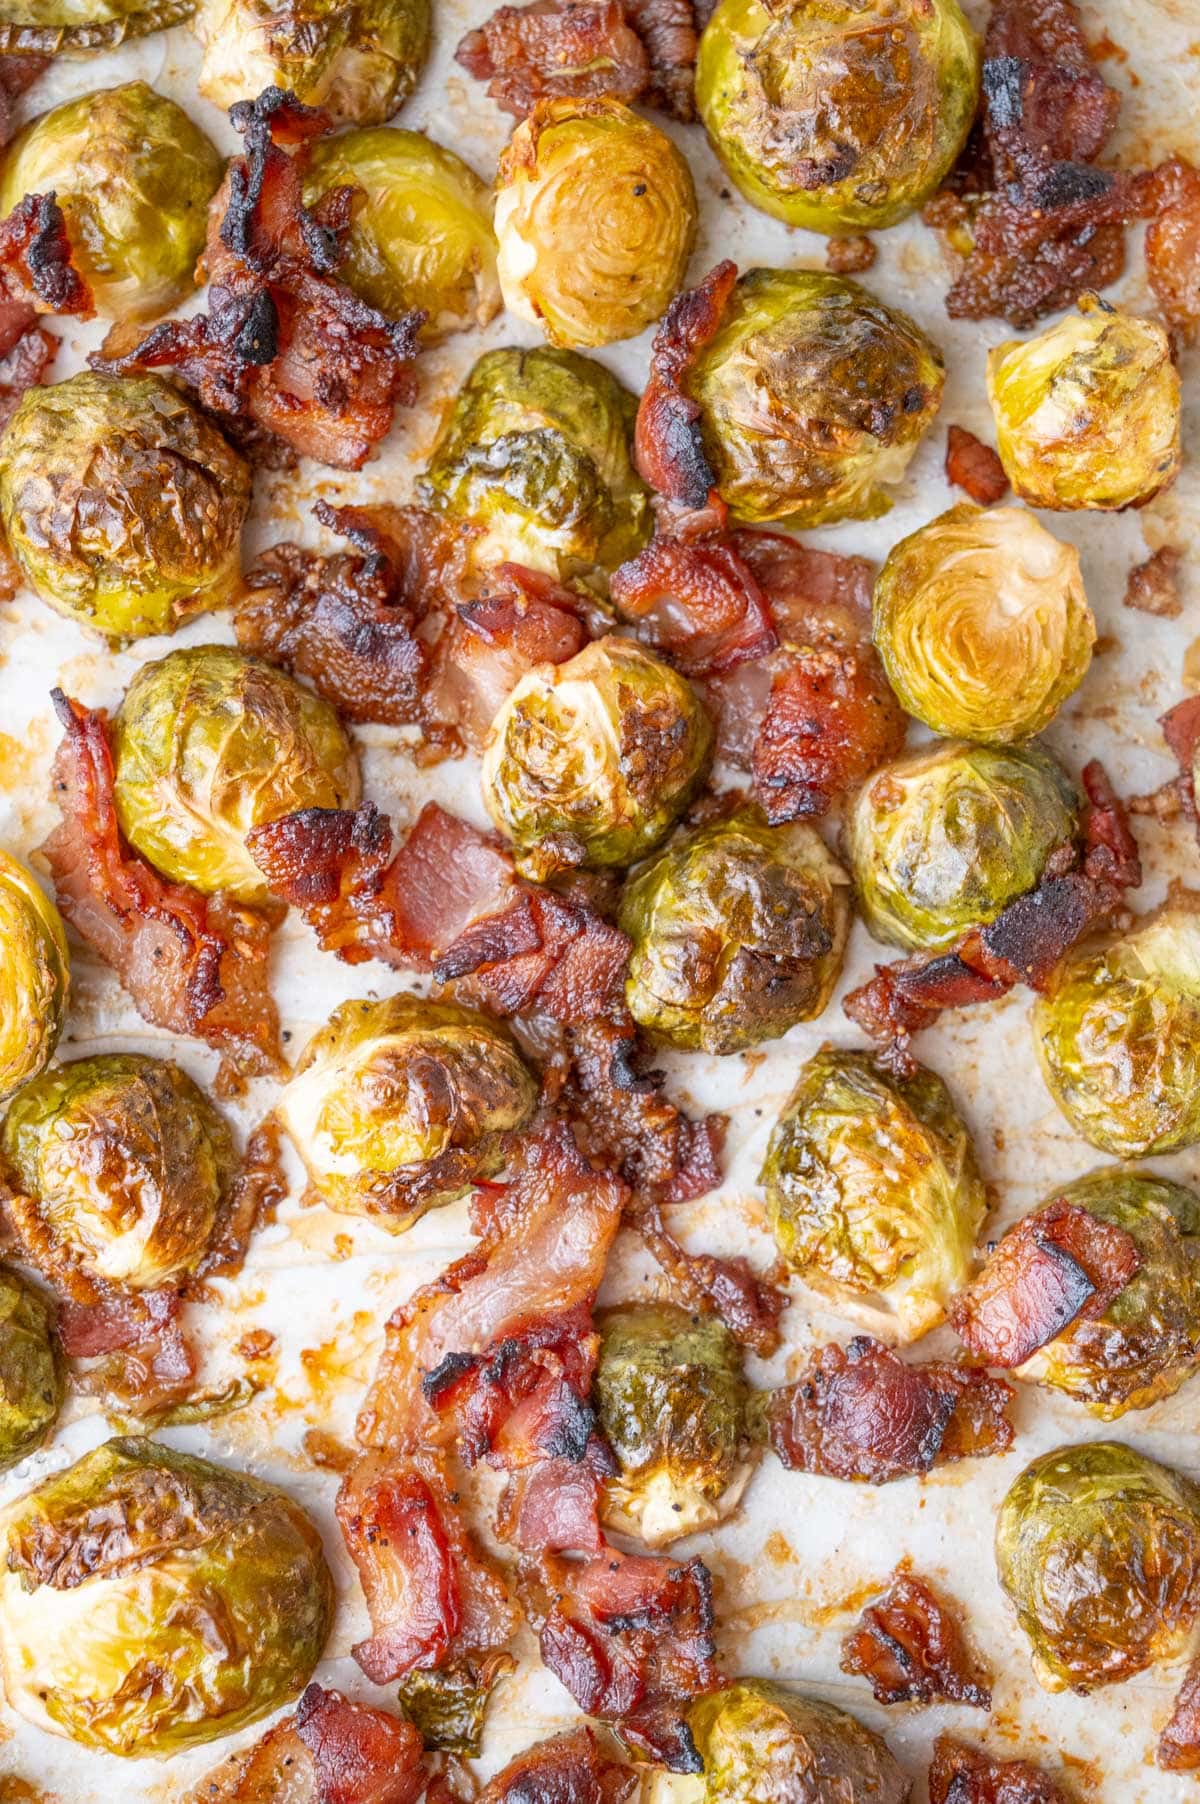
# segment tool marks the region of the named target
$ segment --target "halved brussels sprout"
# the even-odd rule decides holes
[[[1200,1140],[1200,900],[1177,890],[1165,906],[1123,935],[1106,933],[1083,940],[1068,953],[1034,1006],[1033,1025],[1042,1073],[1058,1107],[1076,1131],[1099,1149],[1124,1159],[1176,1151]]]
[[[0,1265],[0,1473],[9,1469],[44,1442],[57,1417],[65,1395],[65,1367],[55,1335],[52,1309],[44,1297],[17,1271]]]
[[[351,185],[362,193],[344,240],[344,260],[338,273],[369,305],[394,318],[416,307],[428,314],[422,335],[430,339],[490,321],[502,307],[490,190],[461,158],[421,133],[390,126],[352,130],[314,143],[305,179],[304,200],[310,207],[332,189]]]
[[[508,311],[541,326],[552,344],[590,348],[633,337],[660,318],[682,284],[697,231],[697,204],[691,171],[683,155],[662,130],[615,99],[542,100],[516,130],[498,166],[496,212],[500,281]]]
[[[27,194],[53,192],[63,211],[75,261],[101,313],[116,319],[153,319],[180,303],[195,287],[195,266],[205,247],[208,205],[221,182],[225,164],[212,143],[175,102],[137,81],[82,96],[36,118],[15,138],[5,154],[0,182],[0,215],[7,216]]]
[[[130,685],[114,722],[115,801],[120,827],[131,844],[159,870],[208,894],[223,890],[250,904],[267,900],[267,886],[244,841],[252,828],[304,808],[354,808],[361,792],[357,755],[331,706],[288,674],[225,644],[182,648],[142,667]]]
[[[633,641],[612,635],[591,643],[563,665],[537,665],[517,683],[492,724],[482,760],[483,797],[494,823],[516,846],[522,868],[538,879],[581,864],[596,867],[628,865],[658,845],[692,798],[706,773],[712,741],[711,723],[697,695],[685,678]]]
[[[891,1074],[869,1054],[826,1045],[806,1063],[771,1136],[760,1180],[765,1188],[771,1224],[783,1259],[810,1286],[890,1341],[912,1342],[943,1320],[949,1300],[969,1281],[976,1237],[988,1205],[968,1132],[942,1080],[921,1066],[907,1079]]]
[[[688,376],[689,393],[698,405],[702,441],[720,493],[736,520],[752,524],[773,521],[796,527],[879,516],[892,505],[886,490],[898,482],[938,409],[945,377],[941,353],[912,320],[848,279],[814,271],[754,269],[739,278],[717,334],[701,352]]]
[[[1046,726],[1087,674],[1096,634],[1075,547],[1055,539],[1027,509],[1004,507],[982,510],[964,502],[893,546],[876,582],[873,601],[874,638],[893,688],[905,709],[939,733],[980,742],[1005,744],[1030,738]]]
[[[0,849],[0,1102],[45,1068],[55,1048],[64,1022],[69,988],[69,953],[64,925],[58,911],[29,871],[9,854]]]
[[[681,833],[624,886],[617,922],[633,943],[626,994],[633,1018],[657,1037],[678,1047],[725,1055],[773,1038],[824,1010],[841,969],[851,915],[849,879],[807,822],[770,828],[755,808],[742,808],[724,820]]]
[[[0,1659],[9,1706],[38,1727],[106,1753],[127,1757],[166,1756],[238,1731],[281,1706],[303,1688],[319,1659],[332,1619],[333,1589],[317,1530],[296,1503],[266,1483],[145,1439],[112,1439],[9,1506],[0,1514]]]
[[[418,487],[419,498],[430,508],[451,514],[480,529],[472,553],[481,570],[510,559],[561,578],[604,575],[642,548],[652,531],[649,498],[633,467],[631,448],[637,401],[602,365],[570,351],[551,348],[524,350],[513,347],[487,353],[476,362],[461,390]]]
[[[765,1680],[741,1680],[695,1702],[689,1714],[689,1727],[704,1764],[704,1775],[695,1778],[650,1772],[644,1804],[791,1804],[887,1804],[906,1804],[911,1787],[882,1738],[838,1707]]]
[[[1007,747],[940,741],[898,759],[868,778],[854,802],[847,821],[846,844],[860,908],[871,935],[882,942],[914,950],[934,951],[954,944],[969,928],[995,920],[1008,903],[1036,886],[1051,852],[1076,837],[1080,801],[1071,780],[1053,758],[1039,747]]]
[[[606,1485],[602,1514],[609,1527],[658,1547],[725,1520],[737,1507],[752,1471],[745,1426],[746,1391],[738,1342],[716,1316],[697,1316],[667,1301],[627,1304],[602,1317],[600,1351],[593,1392],[600,1424],[621,1469]]]
[[[252,491],[249,466],[208,420],[172,385],[156,377],[120,378],[84,370],[62,382],[26,391],[0,441],[0,513],[9,545],[32,588],[58,611],[115,638],[170,632],[183,618],[228,600],[240,576],[240,538]]]
[[[1184,1650],[1200,1610],[1200,1489],[1181,1475],[1118,1442],[1096,1442],[1065,1447],[1039,1456],[1022,1472],[1003,1499],[996,1523],[996,1556],[1000,1581],[1031,1644],[1034,1672],[1044,1689],[1083,1691],[1128,1678]]]
[[[1017,495],[1038,508],[1112,510],[1143,505],[1175,479],[1181,464],[1180,422],[1181,384],[1166,331],[1158,323],[1114,309],[1094,295],[1084,295],[1077,313],[1067,315],[1031,340],[1003,342],[988,353],[987,380],[1001,461]]]
[[[313,1186],[330,1206],[347,1213],[368,1215],[393,1232],[404,1230],[428,1210],[453,1201],[501,1169],[504,1135],[523,1127],[535,1108],[539,1088],[507,1030],[480,1013],[451,1003],[398,994],[379,1002],[353,1001],[342,1004],[309,1043],[275,1111],[303,1159]]]
[[[697,63],[697,105],[714,148],[736,186],[752,203],[793,226],[831,234],[860,232],[892,224],[929,199],[955,161],[975,116],[980,84],[979,43],[955,0],[825,0],[819,5],[722,0],[702,34]]]
[[[48,1069],[24,1088],[10,1105],[0,1130],[0,1160],[17,1195],[11,1206],[29,1256],[51,1277],[64,1261],[105,1283],[153,1289],[193,1271],[205,1251],[233,1173],[234,1147],[224,1118],[186,1074],[175,1065],[138,1054],[99,1054]]]
[[[1187,1186],[1118,1166],[1093,1173],[1053,1193],[1053,1198],[1084,1208],[1098,1221],[1114,1223],[1132,1236],[1142,1260],[1141,1268],[1099,1315],[1082,1315],[1017,1369],[1018,1377],[1066,1392],[1102,1419],[1113,1420],[1131,1409],[1143,1409],[1176,1391],[1197,1368],[1197,1350],[1200,1346],[1200,1196]]]
[[[0,54],[28,53],[51,56],[60,53],[85,53],[113,48],[123,42],[175,25],[191,16],[196,0],[103,0],[0,0]]]
[[[205,98],[226,109],[239,99],[252,99],[272,85],[293,92],[303,103],[322,108],[338,125],[380,125],[395,114],[412,92],[430,50],[431,0],[293,0],[282,8],[270,0],[200,0],[193,26],[205,50],[198,85]]]

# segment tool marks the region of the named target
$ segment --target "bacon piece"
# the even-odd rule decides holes
[[[991,1710],[991,1692],[986,1675],[971,1653],[956,1614],[926,1580],[900,1570],[878,1601],[864,1609],[858,1627],[842,1642],[841,1671],[868,1678],[876,1701],[882,1704],[954,1702]]]
[[[928,1778],[929,1804],[1069,1804],[1068,1796],[1044,1771],[1022,1760],[997,1761],[943,1733],[936,1740]]]
[[[41,383],[56,358],[59,340],[38,322],[39,315],[52,314],[91,317],[94,310],[89,289],[74,266],[63,215],[53,195],[26,195],[0,225],[0,429],[6,424],[26,390]],[[0,64],[38,60],[0,57]],[[3,90],[0,86],[0,127],[4,119]]]
[[[1044,987],[1063,956],[1086,932],[1121,908],[1125,891],[1141,883],[1139,852],[1124,810],[1099,762],[1091,761],[1081,774],[1086,799],[1082,851],[1072,868],[1064,868],[1066,856],[1051,859],[1037,887],[1008,905],[992,923],[971,930],[952,951],[876,966],[874,978],[843,999],[845,1013],[881,1044],[883,1059],[901,1074],[915,1069],[908,1045],[912,1035],[933,1022],[945,1010],[1000,998],[1021,982],[1036,990]]]
[[[542,1459],[513,1473],[502,1497],[496,1523],[500,1537],[520,1552],[532,1554],[570,1552],[598,1556],[607,1546],[598,1515],[604,1482],[615,1475],[615,1461],[605,1442],[594,1436],[583,1460],[574,1460],[562,1455]]]
[[[313,212],[301,204],[308,145],[330,129],[329,119],[278,88],[266,88],[255,102],[238,102],[230,111],[231,122],[245,137],[245,154],[233,161],[223,189],[213,205],[206,259],[210,283],[208,312],[160,322],[141,342],[128,347],[124,331],[91,363],[98,369],[117,373],[170,366],[195,387],[205,407],[219,415],[248,416],[302,454],[343,469],[360,469],[390,429],[397,406],[411,404],[417,390],[412,365],[425,315],[414,310],[393,321],[366,304],[335,277],[351,212],[352,189],[333,190]]]
[[[623,618],[641,623],[641,636],[654,648],[665,653],[689,677],[705,677],[773,651],[779,640],[766,600],[752,572],[730,543],[691,543],[657,536],[639,555],[617,569],[610,580],[610,598]]]
[[[945,470],[948,481],[966,492],[972,501],[981,506],[988,506],[999,502],[1008,491],[1009,482],[997,452],[964,428],[951,424],[948,429]]]
[[[69,1358],[96,1362],[83,1376],[83,1388],[101,1399],[107,1412],[148,1422],[161,1418],[191,1400],[197,1367],[196,1356],[179,1320],[180,1298],[176,1291],[166,1289],[147,1292],[117,1292],[65,1297],[59,1310],[58,1327],[63,1350]]]
[[[716,335],[737,279],[737,265],[728,259],[716,265],[699,285],[677,296],[669,306],[654,339],[647,383],[638,410],[635,434],[635,461],[642,478],[667,504],[659,527],[686,538],[724,528],[727,511],[716,490],[716,478],[705,451],[699,421],[701,409],[687,392],[687,378],[699,354]]]
[[[51,64],[48,56],[2,53],[0,57],[0,146],[7,144],[13,135],[15,122],[16,102]]]
[[[282,1132],[275,1118],[267,1118],[250,1134],[226,1201],[204,1256],[196,1271],[200,1281],[214,1276],[233,1276],[241,1271],[250,1242],[258,1229],[274,1221],[277,1209],[288,1195],[288,1181],[282,1158]]]
[[[583,1152],[591,1159],[617,1170],[636,1191],[667,1203],[687,1202],[707,1193],[721,1184],[721,1154],[727,1122],[725,1116],[711,1115],[696,1121],[687,1116],[663,1094],[663,1073],[644,1070],[638,1035],[628,1018],[618,1021],[600,1019],[572,1028],[569,1037],[570,1068],[564,1099]]]
[[[1170,1719],[1161,1733],[1156,1752],[1156,1762],[1160,1768],[1170,1771],[1195,1771],[1200,1769],[1200,1660],[1192,1659],[1176,1699]]]
[[[169,1031],[197,1035],[222,1054],[235,1077],[282,1071],[278,1017],[267,983],[271,923],[265,914],[223,895],[205,896],[186,885],[168,882],[126,844],[117,824],[112,757],[104,715],[53,691],[54,708],[65,730],[53,767],[54,790],[63,820],[41,847],[54,879],[59,907],[81,938],[113,969],[146,1020]]]
[[[649,60],[650,80],[642,100],[682,122],[690,122],[696,118],[695,91],[695,67],[698,48],[698,22],[693,0],[625,0],[625,17],[644,45]]]
[[[755,1274],[747,1261],[741,1256],[727,1259],[687,1253],[667,1230],[657,1203],[641,1204],[633,1216],[633,1225],[670,1280],[684,1308],[717,1315],[738,1340],[765,1359],[777,1350],[781,1338],[779,1319],[788,1302],[786,1295]]]
[[[786,1467],[838,1479],[881,1484],[931,1471],[934,1467],[963,1459],[1005,1453],[1013,1442],[1013,1429],[1005,1413],[1013,1394],[1010,1385],[980,1369],[939,1361],[908,1364],[879,1342],[861,1335],[843,1349],[833,1343],[820,1349],[799,1381],[768,1394],[762,1406],[766,1440]]]
[[[1027,1216],[1003,1236],[978,1278],[953,1303],[949,1320],[969,1351],[987,1365],[1008,1368],[1020,1366],[1079,1319],[1100,1317],[1141,1268],[1142,1259],[1135,1240],[1122,1228],[1093,1216],[1087,1209],[1058,1198]]]
[[[651,76],[647,49],[628,21],[621,0],[534,0],[527,6],[502,5],[481,27],[467,33],[456,48],[455,59],[474,79],[488,82],[487,96],[515,117],[523,119],[540,99],[560,97],[583,99],[601,95],[630,102],[644,94]]]
[[[1180,616],[1183,606],[1178,587],[1178,575],[1183,555],[1176,546],[1164,545],[1148,558],[1130,570],[1123,602],[1126,607],[1158,617],[1173,618]]]
[[[319,1804],[416,1804],[426,1790],[428,1776],[422,1766],[422,1737],[412,1725],[377,1708],[351,1702],[338,1693],[310,1683],[298,1702],[295,1717],[295,1732],[314,1768]]]
[[[482,750],[494,718],[519,679],[537,664],[566,662],[588,643],[589,633],[580,613],[580,598],[545,574],[507,562],[488,574],[486,594],[458,606],[438,646],[436,677],[427,704],[427,715],[457,732],[476,750]]]
[[[1183,343],[1191,343],[1200,328],[1200,171],[1178,156],[1157,168],[1148,179],[1147,191],[1153,214],[1145,236],[1145,257],[1150,283],[1172,333]]]
[[[496,1775],[485,1788],[477,1804],[626,1804],[640,1784],[634,1771],[605,1757],[592,1730],[582,1727],[526,1749]]]
[[[586,1022],[608,1009],[624,974],[629,941],[585,904],[516,878],[510,854],[495,840],[429,803],[394,857],[390,823],[369,804],[356,812],[311,809],[251,830],[246,843],[275,893],[300,910],[325,949],[354,964],[374,956],[394,968],[431,970],[439,983],[454,983],[459,993],[502,1015],[514,1015],[535,1008],[557,1020]]]

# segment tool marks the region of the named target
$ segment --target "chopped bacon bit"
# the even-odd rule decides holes
[[[652,647],[667,654],[688,677],[706,677],[772,651],[779,642],[767,602],[750,568],[730,544],[693,542],[657,537],[636,557],[619,568],[611,578],[610,598],[623,618],[641,623],[642,635]]]
[[[694,75],[698,27],[690,0],[573,0],[534,0],[526,6],[503,5],[481,27],[468,32],[457,47],[456,59],[475,79],[488,82],[488,96],[517,118],[524,118],[541,99],[562,97],[580,99],[602,96],[631,102],[640,99],[685,122],[695,118]]]
[[[703,23],[697,19],[693,0],[625,0],[625,16],[647,51],[651,78],[642,100],[682,122],[690,122],[696,118],[695,89],[695,68],[698,46],[698,32]]]
[[[966,492],[973,501],[982,507],[998,503],[1008,491],[1009,482],[997,452],[964,428],[951,424],[948,429],[945,470],[948,481]]]
[[[1087,1209],[1059,1198],[1031,1213],[1004,1235],[976,1281],[955,1301],[950,1312],[951,1324],[970,1352],[990,1366],[1018,1367],[1080,1318],[1093,1318],[1102,1314],[1141,1268],[1142,1260],[1136,1242],[1123,1228],[1093,1216]]]
[[[245,136],[245,155],[235,159],[212,211],[206,259],[210,283],[208,312],[162,322],[130,349],[123,331],[92,366],[118,375],[135,370],[174,366],[214,414],[251,418],[300,452],[336,467],[358,470],[390,430],[397,405],[409,405],[417,392],[412,366],[424,317],[418,310],[393,321],[367,305],[336,278],[354,190],[337,188],[312,212],[301,203],[309,143],[330,129],[329,119],[278,88],[268,88],[253,102],[238,102],[230,111],[231,122]]]
[[[1164,545],[1147,559],[1133,568],[1128,577],[1124,600],[1124,606],[1159,617],[1176,618],[1181,614],[1183,606],[1178,587],[1178,576],[1183,555],[1176,546]]]
[[[716,334],[737,279],[737,265],[729,260],[719,263],[698,286],[677,296],[670,304],[654,339],[647,383],[638,410],[635,435],[635,460],[642,479],[664,499],[671,535],[689,537],[723,529],[727,511],[716,490],[716,478],[705,451],[699,423],[700,407],[687,393],[687,377],[698,356]]]
[[[779,1320],[789,1299],[766,1280],[759,1278],[742,1256],[727,1259],[687,1253],[665,1227],[660,1208],[654,1203],[641,1205],[633,1215],[633,1225],[670,1280],[684,1307],[704,1313],[717,1314],[735,1337],[761,1357],[770,1357],[777,1349],[781,1339]]]
[[[1082,855],[1075,854],[1074,868],[1064,868],[1064,858],[1052,857],[1038,886],[1008,905],[992,923],[970,930],[952,951],[876,966],[874,978],[843,999],[845,1013],[883,1046],[883,1059],[902,1075],[915,1069],[908,1044],[913,1034],[932,1023],[945,1010],[1001,998],[1019,983],[1041,990],[1064,955],[1084,934],[1121,908],[1125,891],[1141,882],[1140,857],[1124,809],[1099,762],[1091,761],[1081,775],[1086,798]]]
[[[841,1671],[868,1678],[875,1698],[880,1704],[953,1702],[990,1710],[991,1692],[987,1677],[971,1654],[957,1616],[925,1579],[898,1571],[882,1597],[864,1610],[858,1627],[843,1641]]]
[[[637,1192],[670,1204],[688,1201],[708,1193],[721,1183],[721,1155],[727,1118],[713,1114],[698,1121],[689,1118],[663,1094],[663,1073],[643,1070],[638,1036],[630,1021],[597,1020],[573,1028],[569,1036],[570,1067],[566,1087],[566,1104],[583,1152],[592,1160],[617,1170]]]
[[[865,272],[873,266],[877,257],[877,249],[873,240],[867,235],[854,235],[842,238],[831,238],[827,243],[825,265],[830,272],[842,275],[855,275]]]
[[[517,878],[510,855],[499,843],[431,803],[425,807],[401,848],[393,855],[390,823],[369,804],[356,812],[309,809],[252,830],[246,842],[274,892],[301,912],[325,949],[354,964],[373,956],[395,968],[431,969],[438,983],[455,983],[457,992],[504,1016],[535,1008],[557,1020],[587,1022],[606,1010],[623,977],[629,948],[627,938],[583,903]]]
[[[55,360],[60,341],[37,321],[40,314],[91,316],[94,310],[90,291],[74,266],[64,217],[53,195],[26,195],[0,225],[0,428],[8,421],[25,391],[41,382]],[[0,122],[4,115],[3,90],[0,86]],[[0,57],[0,66],[14,59]]]
[[[1156,1752],[1156,1761],[1159,1767],[1169,1771],[1195,1771],[1200,1769],[1200,1660],[1194,1659],[1188,1669],[1176,1699],[1171,1716],[1160,1737]]]
[[[273,1222],[277,1209],[288,1195],[288,1182],[282,1159],[282,1134],[278,1122],[268,1117],[250,1135],[207,1250],[197,1270],[198,1279],[235,1275],[241,1271],[251,1239],[259,1228]]]
[[[929,1804],[1070,1804],[1067,1795],[1042,1769],[1022,1760],[997,1761],[943,1733],[936,1740],[928,1778]]]
[[[101,1399],[106,1410],[115,1415],[145,1420],[158,1419],[191,1399],[197,1368],[196,1357],[179,1321],[180,1299],[176,1290],[144,1292],[117,1291],[84,1299],[70,1296],[62,1301],[58,1321],[60,1340],[67,1358],[98,1362],[83,1374],[83,1387]]]
[[[1185,160],[1176,156],[1149,174],[1146,181],[1146,196],[1152,216],[1146,232],[1145,255],[1149,281],[1171,331],[1181,343],[1191,343],[1200,328],[1200,172]]]
[[[222,1054],[235,1078],[283,1070],[277,1012],[267,984],[271,924],[265,914],[221,894],[206,896],[186,885],[168,882],[126,844],[117,824],[112,756],[103,713],[89,710],[55,690],[52,699],[65,732],[52,771],[62,821],[41,847],[53,876],[60,908],[77,933],[115,972],[145,1020],[171,1031],[197,1035]]]
[[[478,1804],[626,1804],[639,1784],[636,1774],[627,1767],[611,1760],[603,1753],[592,1730],[585,1727],[538,1744],[518,1755],[485,1787]]]
[[[423,1743],[414,1726],[377,1708],[351,1702],[338,1693],[311,1683],[299,1700],[295,1716],[295,1733],[311,1760],[316,1780],[318,1804],[416,1804],[424,1793],[429,1778],[422,1765]]]
[[[862,1335],[843,1349],[833,1343],[820,1349],[799,1381],[768,1394],[765,1405],[766,1440],[786,1467],[838,1479],[881,1484],[931,1471],[934,1467],[963,1459],[1005,1453],[1015,1434],[1005,1413],[1013,1395],[1010,1385],[980,1369],[939,1361],[910,1365],[880,1343]]]

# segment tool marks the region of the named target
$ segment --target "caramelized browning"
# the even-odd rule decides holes
[[[779,1321],[789,1299],[765,1279],[758,1277],[743,1257],[724,1258],[686,1253],[667,1229],[657,1203],[642,1203],[633,1214],[633,1225],[670,1280],[672,1288],[683,1308],[717,1315],[741,1343],[765,1359],[777,1350],[781,1337]]]
[[[526,1749],[493,1778],[482,1793],[478,1804],[626,1804],[639,1784],[636,1773],[605,1756],[590,1728],[583,1727]]]
[[[638,410],[635,437],[635,460],[641,477],[667,503],[660,516],[660,528],[674,536],[689,537],[723,529],[727,511],[716,490],[716,479],[705,452],[699,421],[701,409],[687,392],[687,377],[698,356],[716,334],[737,279],[737,265],[731,261],[720,262],[698,286],[677,296],[670,304],[654,339],[647,382]]]
[[[935,1742],[928,1783],[930,1804],[1070,1804],[1067,1793],[1040,1769],[1022,1760],[998,1761],[943,1734]]]
[[[999,502],[1008,491],[1009,483],[997,452],[964,428],[951,424],[948,429],[945,470],[948,481],[965,492],[977,505],[986,506]]]
[[[694,71],[698,40],[692,0],[532,0],[532,4],[500,7],[482,26],[467,33],[458,46],[455,59],[477,80],[488,82],[488,96],[517,118],[524,118],[540,99],[561,97],[583,99],[601,96],[632,102],[639,99],[685,122],[695,118]]]
[[[898,1572],[881,1598],[864,1610],[859,1625],[843,1642],[841,1671],[868,1678],[877,1701],[883,1704],[951,1702],[991,1710],[991,1693],[988,1677],[970,1651],[955,1612],[926,1580],[906,1572]]]

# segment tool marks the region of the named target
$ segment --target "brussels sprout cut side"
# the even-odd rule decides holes
[[[55,609],[114,639],[169,632],[184,618],[227,601],[240,575],[240,538],[252,491],[249,466],[209,422],[174,386],[153,376],[125,379],[84,371],[48,388],[32,387],[24,394],[0,440],[0,519],[24,578]]]
[[[306,807],[354,808],[361,792],[356,754],[332,707],[283,671],[225,645],[207,645],[178,650],[138,670],[114,722],[115,802],[121,828],[129,842],[159,870],[206,893],[227,891],[248,904],[267,900],[267,886],[244,843],[250,829]]]
[[[44,1069],[55,1049],[65,1018],[69,986],[69,955],[65,928],[57,909],[25,866],[0,849],[0,1102]]]
[[[944,382],[942,353],[904,313],[884,305],[853,281],[812,271],[755,269],[740,277],[716,335],[701,351],[688,375],[688,391],[699,407],[702,442],[721,495],[737,521],[752,524],[774,521],[796,527],[875,517],[890,508],[889,488],[898,482],[937,411]]]
[[[905,709],[942,735],[1001,745],[1026,739],[1045,728],[1086,675],[1096,634],[1075,548],[1054,538],[1025,509],[1005,507],[983,510],[961,503],[892,548],[876,582],[873,600],[873,635],[892,686]]]
[[[301,1154],[315,1189],[336,1210],[369,1216],[398,1233],[427,1211],[455,1200],[502,1167],[504,1135],[525,1126],[536,1105],[539,1087],[506,1029],[471,1009],[401,994],[377,1003],[351,1001],[342,1005],[309,1044],[277,1107],[278,1116]]]
[[[9,1706],[37,1726],[96,1750],[125,1757],[163,1757],[238,1731],[281,1706],[301,1690],[317,1664],[332,1621],[333,1589],[317,1531],[297,1504],[265,1483],[147,1440],[114,1439],[50,1478],[0,1514],[0,1659]]]
[[[976,1237],[988,1205],[967,1130],[940,1078],[922,1067],[910,1078],[896,1078],[866,1053],[825,1046],[802,1068],[796,1087],[773,1130],[760,1178],[778,1248],[791,1269],[839,1308],[891,1341],[912,1342],[943,1320],[950,1300],[969,1280]]]
[[[198,91],[222,109],[274,86],[292,91],[303,103],[325,110],[337,125],[380,125],[396,113],[412,91],[430,50],[431,0],[296,0],[282,8],[267,0],[199,0],[193,26],[204,48]]]
[[[65,1395],[65,1365],[56,1340],[51,1307],[39,1292],[15,1270],[0,1265],[0,1472],[9,1469],[40,1445],[53,1427]]]
[[[814,829],[803,822],[772,829],[755,809],[744,808],[722,821],[679,834],[624,886],[617,922],[633,943],[627,990],[629,1009],[641,1026],[674,1046],[725,1055],[776,1037],[823,1012],[840,972],[851,912],[849,881]]]
[[[195,285],[195,266],[205,246],[208,205],[221,182],[225,165],[212,143],[177,104],[139,81],[82,96],[38,117],[19,134],[5,153],[0,183],[0,215],[7,216],[27,194],[53,193],[63,211],[74,258],[100,312],[117,319],[154,319],[183,300]]]

